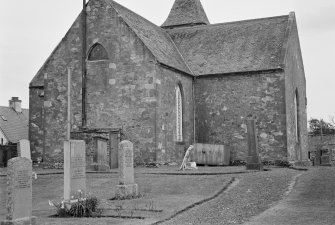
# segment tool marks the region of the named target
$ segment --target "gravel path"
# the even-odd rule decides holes
[[[335,167],[318,167],[316,168],[312,168],[307,172],[303,174],[289,196],[277,205],[254,218],[249,222],[244,225],[335,225]]]
[[[263,172],[251,174],[246,174],[242,176],[234,176],[240,181],[237,185],[219,196],[215,199],[204,204],[193,208],[183,213],[168,221],[160,224],[169,225],[177,224],[182,225],[190,224],[194,225],[199,224],[203,225],[208,224],[224,224],[228,225],[233,224],[241,224],[256,215],[271,207],[275,203],[279,201],[284,196],[295,176],[304,172],[287,169],[272,169],[272,172]]]

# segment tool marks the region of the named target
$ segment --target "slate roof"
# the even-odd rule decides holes
[[[146,47],[150,50],[153,55],[160,63],[188,74],[197,76],[204,75],[238,73],[269,70],[283,68],[286,47],[290,28],[289,15],[225,23],[209,25],[207,17],[199,0],[176,0],[168,18],[162,26],[166,26],[174,29],[165,29],[161,28],[135,13],[112,0],[105,0],[107,4],[110,4],[124,21],[142,41]],[[43,66],[33,79],[29,86],[44,86],[42,70]],[[181,25],[189,23],[197,26],[186,27],[173,25]]]
[[[206,25],[210,24],[210,23],[205,12],[200,0],[176,0],[173,6],[167,19],[163,24],[161,27],[166,28],[180,26],[200,25],[201,24]]]
[[[201,75],[218,74],[265,70],[281,68],[284,61],[285,53],[284,48],[288,38],[287,31],[289,27],[289,15],[274,17],[250,20],[234,22],[187,28],[179,28],[167,30],[176,44],[191,70],[197,75]]]
[[[128,9],[115,2],[112,0],[106,0],[117,12],[129,26],[143,42],[156,58],[159,62],[189,74],[192,74],[171,38],[163,29]]]
[[[0,128],[8,140],[10,142],[15,143],[19,142],[19,140],[23,139],[27,139],[28,141],[28,128],[29,114],[29,110],[27,109],[22,109],[22,113],[18,113],[13,109],[9,107],[6,107],[0,106]]]

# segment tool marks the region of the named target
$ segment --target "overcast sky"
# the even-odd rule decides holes
[[[331,116],[335,116],[335,71],[333,67],[335,63],[335,0],[201,0],[209,19],[211,23],[218,23],[274,16],[285,15],[294,10],[296,14],[307,82],[308,118],[323,118],[327,120]],[[9,98],[16,96],[23,100],[23,107],[28,108],[29,94],[29,83],[55,47],[62,39],[80,12],[82,5],[82,0],[0,0],[0,106],[7,106]],[[121,4],[141,15],[156,24],[161,25],[167,17],[174,0],[116,0]]]

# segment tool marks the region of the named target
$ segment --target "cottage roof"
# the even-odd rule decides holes
[[[285,53],[285,45],[288,38],[287,31],[289,27],[289,15],[258,19],[234,22],[187,28],[179,28],[167,30],[176,44],[191,70],[197,75],[219,74],[266,70],[281,68],[284,61]]]
[[[24,139],[28,139],[28,130],[29,110],[27,109],[22,109],[22,113],[20,113],[16,112],[13,108],[9,107],[0,106],[0,128],[8,140],[9,142],[16,143],[20,141],[18,140]]]
[[[179,52],[177,48],[169,35],[161,28],[149,21],[121,5],[117,3],[112,0],[107,0],[111,5],[129,26],[143,42],[156,58],[159,62],[189,74],[193,74],[192,73],[189,68],[186,64],[182,56]]]
[[[210,24],[210,23],[205,12],[200,0],[176,0],[173,6],[167,19],[163,24],[162,27],[165,28],[170,28],[183,26],[183,27],[187,26],[202,25],[206,25]]]

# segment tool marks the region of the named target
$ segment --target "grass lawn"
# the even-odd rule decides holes
[[[218,167],[214,168],[208,167],[200,167],[197,173],[212,175],[166,175],[158,174],[163,172],[170,173],[175,173],[176,167],[157,168],[156,169],[136,168],[135,181],[139,185],[139,190],[143,197],[137,199],[120,201],[114,201],[110,200],[114,195],[114,189],[118,182],[118,173],[101,174],[91,173],[87,174],[87,188],[89,192],[101,199],[101,207],[105,209],[103,215],[108,216],[119,216],[124,217],[129,216],[145,218],[136,220],[115,218],[79,219],[70,218],[62,219],[49,217],[55,214],[55,209],[49,206],[48,201],[53,200],[61,201],[63,193],[63,174],[43,175],[39,175],[37,180],[33,180],[33,215],[38,217],[37,224],[140,224],[148,224],[168,217],[190,205],[212,196],[228,184],[231,179],[232,175],[215,174],[217,173],[234,172],[244,170],[244,168],[238,168]],[[4,218],[5,212],[6,177],[1,176],[0,179],[1,194],[0,209],[0,220]],[[114,209],[122,208],[118,211]]]

